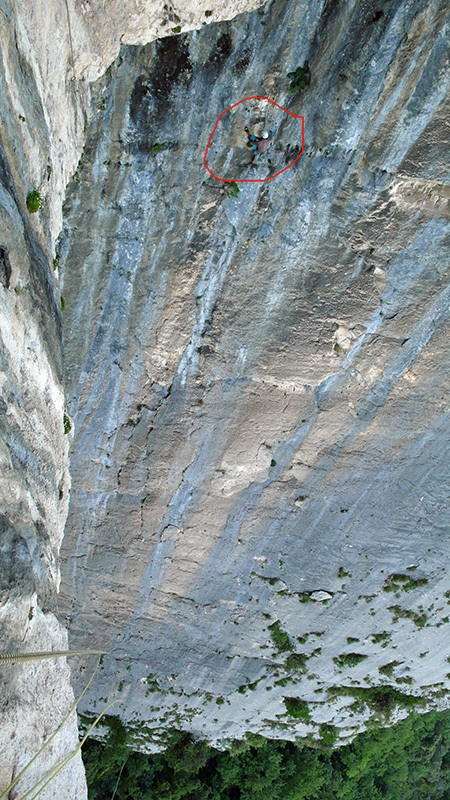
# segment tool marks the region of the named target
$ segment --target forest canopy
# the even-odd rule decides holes
[[[118,717],[108,717],[109,737],[105,744],[89,739],[83,753],[89,789],[89,800],[101,800],[112,797],[121,800],[363,800],[447,800],[450,789],[450,712],[431,712],[421,715],[413,713],[392,727],[380,728],[359,734],[350,744],[332,749],[324,735],[318,748],[249,734],[245,740],[234,742],[228,751],[218,751],[204,741],[196,741],[187,732],[171,731],[166,751],[151,755],[133,751],[130,746],[130,737]]]

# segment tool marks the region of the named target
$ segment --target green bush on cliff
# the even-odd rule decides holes
[[[320,726],[322,746],[314,749],[282,740],[267,740],[259,736],[249,735],[226,751],[218,751],[203,741],[196,741],[187,733],[176,731],[169,737],[166,752],[154,754],[135,753],[129,747],[130,736],[117,717],[107,717],[110,736],[105,746],[89,739],[83,752],[89,789],[89,800],[101,800],[114,796],[118,800],[447,800],[450,794],[450,712],[431,712],[424,715],[413,714],[390,728],[379,728],[358,735],[351,744],[334,749],[327,747],[336,737],[337,730],[325,723]]]
[[[29,213],[35,213],[39,211],[43,207],[44,203],[42,196],[38,190],[35,190],[27,194],[26,203]]]
[[[229,197],[234,198],[238,197],[239,193],[239,188],[236,182],[231,182],[225,185],[225,192],[228,198]]]
[[[310,714],[307,702],[297,697],[285,697],[284,702],[288,715],[292,717],[306,721],[310,720]]]
[[[294,71],[287,74],[287,78],[290,79],[289,94],[295,94],[302,91],[310,82],[311,75],[308,62],[306,60],[303,67],[299,67]]]
[[[276,649],[281,653],[294,650],[294,647],[288,634],[282,628],[278,620],[268,626],[268,627],[273,643]]]

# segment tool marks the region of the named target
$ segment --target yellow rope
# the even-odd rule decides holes
[[[106,651],[94,650],[87,650],[61,651],[47,651],[31,653],[5,654],[0,654],[0,665],[4,665],[22,662],[59,657],[78,655],[84,655],[91,654],[104,655]]]
[[[6,800],[12,790],[27,771],[58,734],[72,714],[76,711],[77,707],[84,695],[92,684],[100,662],[99,660],[88,682],[80,695],[76,700],[60,724],[44,743],[39,750],[22,769],[12,782],[0,795],[0,800]],[[89,729],[79,746],[72,754],[51,770],[38,781],[23,797],[27,797],[33,791],[44,781],[48,782],[71,758],[75,756],[92,730],[102,717],[116,700],[107,705]],[[70,655],[76,654],[76,651],[68,651]],[[78,651],[79,652],[94,652],[92,651]],[[42,790],[42,785],[37,793]],[[64,651],[63,655],[68,655]],[[33,654],[23,654],[27,656]]]

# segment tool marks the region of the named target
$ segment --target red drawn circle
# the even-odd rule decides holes
[[[250,96],[243,99],[225,109],[219,116],[209,137],[205,150],[203,160],[203,165],[213,178],[223,183],[226,182],[234,183],[245,182],[255,182],[259,183],[266,182],[275,178],[292,167],[295,162],[304,154],[304,116],[295,114],[281,106],[277,103],[269,98],[264,96]],[[251,100],[265,100],[296,119],[300,119],[302,124],[302,146],[300,152],[292,162],[276,173],[265,178],[257,179],[253,179],[231,178],[227,179],[216,176],[208,166],[206,162],[209,149],[215,132],[221,119],[227,112],[241,104]]]

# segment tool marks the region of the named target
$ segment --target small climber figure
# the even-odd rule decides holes
[[[245,128],[248,138],[247,146],[252,147],[253,153],[252,164],[255,164],[257,162],[258,156],[266,152],[270,145],[269,134],[267,131],[263,131],[260,137],[250,133],[249,128]]]

